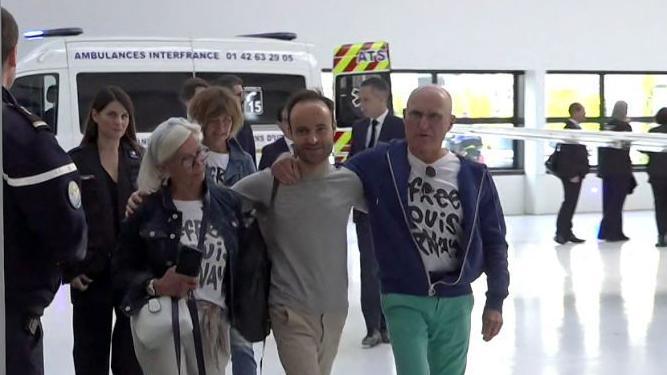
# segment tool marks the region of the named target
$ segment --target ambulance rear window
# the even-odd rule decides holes
[[[78,73],[77,78],[80,128],[83,132],[92,101],[97,91],[108,85],[117,85],[129,94],[134,103],[137,133],[150,133],[158,124],[173,116],[186,117],[186,109],[179,96],[183,83],[193,75],[185,72],[107,72],[103,73]],[[251,124],[275,124],[277,120],[276,116],[278,109],[285,105],[288,98],[293,92],[306,87],[305,77],[295,75],[244,73],[233,73],[243,80],[245,91],[244,109],[247,122]],[[198,73],[197,76],[213,84],[223,75],[230,73],[218,72]]]
[[[275,74],[247,73],[231,73],[242,79],[245,93],[244,108],[246,120],[249,124],[263,124],[274,125],[277,121],[277,113],[286,103],[290,95],[298,90],[306,88],[306,84],[305,77],[297,75]],[[205,72],[207,73],[196,73],[197,77],[203,78],[210,83],[214,83],[222,76],[230,73]]]
[[[25,76],[17,78],[12,86],[11,91],[16,98],[20,105],[26,108],[46,122],[51,128],[53,132],[57,134],[58,103],[59,89],[59,79],[58,74],[54,73],[40,74]]]
[[[150,132],[162,122],[171,117],[185,117],[186,113],[185,108],[179,98],[181,87],[184,81],[193,75],[186,72],[107,72],[103,73],[78,73],[77,78],[80,129],[83,133],[91,104],[98,90],[109,85],[119,86],[128,93],[132,100],[135,108],[135,121],[138,133]]]

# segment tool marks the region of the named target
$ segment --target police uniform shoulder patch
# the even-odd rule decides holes
[[[48,124],[36,115],[29,111],[29,110],[22,106],[18,106],[19,111],[27,118],[30,120],[34,128],[38,129],[45,128],[50,129]]]
[[[81,192],[78,183],[75,181],[70,181],[67,190],[69,202],[71,206],[75,209],[81,208],[82,199],[81,196]]]

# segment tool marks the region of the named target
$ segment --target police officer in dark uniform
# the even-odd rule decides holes
[[[649,182],[652,187],[654,196],[656,221],[658,232],[658,240],[656,244],[657,247],[667,247],[667,152],[650,152],[647,170],[649,177]],[[648,133],[667,133],[667,107],[663,107],[656,113],[655,120],[659,126],[650,129]]]
[[[20,106],[8,90],[15,78],[17,54],[18,27],[13,17],[6,9],[2,8],[2,97],[4,220],[4,238],[6,334],[6,369],[8,375],[24,375],[43,374],[43,337],[40,319],[45,309],[51,302],[60,285],[61,277],[60,265],[66,262],[81,260],[85,256],[86,240],[86,226],[79,187],[79,176],[75,165],[58,144],[48,125]]]
[[[622,148],[600,147],[598,151],[598,176],[602,178],[603,184],[603,217],[599,227],[598,238],[609,242],[626,241],[630,239],[623,233],[622,222],[622,216],[623,206],[627,195],[632,193],[637,184],[633,175],[632,164],[629,154],[629,148]],[[619,100],[614,106],[610,122],[601,126],[601,130],[624,132],[633,131],[627,120],[627,103]]]

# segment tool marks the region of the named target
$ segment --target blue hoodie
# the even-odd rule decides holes
[[[473,293],[470,284],[485,271],[488,285],[486,307],[501,311],[503,302],[508,294],[509,277],[507,255],[508,246],[505,237],[506,232],[503,213],[494,183],[486,166],[460,157],[461,167],[458,176],[458,186],[463,208],[463,232],[461,236],[465,251],[461,269],[454,272],[427,272],[408,224],[408,182],[411,169],[408,160],[407,141],[402,140],[379,145],[350,159],[345,166],[356,173],[362,181],[367,202],[375,252],[379,265],[383,293],[394,293],[424,296],[453,297]]]

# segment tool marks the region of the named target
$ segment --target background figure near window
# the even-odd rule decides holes
[[[632,193],[637,184],[633,174],[631,161],[628,148],[619,149],[608,147],[599,147],[598,152],[598,176],[603,180],[603,215],[598,234],[598,239],[605,240],[610,242],[625,241],[629,239],[623,232],[622,223],[622,210],[627,195]],[[602,125],[600,130],[624,132],[633,131],[627,120],[627,114],[628,104],[623,101],[619,101],[613,106],[612,119],[609,123]]]
[[[215,80],[215,85],[224,87],[230,90],[238,99],[243,114],[244,109],[244,95],[243,82],[241,78],[235,75],[224,75]],[[256,149],[254,137],[251,125],[245,122],[235,137],[238,142],[241,146],[252,158],[254,164],[256,165]]]
[[[380,142],[388,142],[393,139],[405,139],[405,131],[403,120],[391,114],[388,107],[388,103],[390,96],[390,87],[385,81],[378,77],[371,77],[362,82],[360,89],[360,108],[366,118],[355,122],[352,127],[352,133],[350,157],[373,147]],[[377,261],[375,257],[368,216],[369,215],[354,209],[353,218],[355,223],[360,255],[361,285],[361,305],[367,329],[367,334],[362,341],[362,347],[368,348],[373,347],[381,343],[389,343],[389,339],[385,319],[382,313],[380,293],[380,285]]]
[[[84,136],[80,146],[68,152],[82,175],[82,200],[88,226],[88,245],[86,257],[82,262],[68,264],[65,268],[65,279],[70,281],[73,308],[74,364],[76,373],[88,375],[109,375],[109,355],[113,345],[111,368],[114,374],[143,374],[134,353],[129,320],[119,309],[120,301],[112,292],[111,273],[111,259],[116,247],[120,224],[123,218],[126,202],[137,187],[136,182],[143,150],[137,143],[133,104],[129,96],[119,87],[109,86],[99,91],[91,104]],[[115,325],[111,322],[115,310]]]
[[[667,247],[667,153],[663,152],[650,152],[647,170],[649,177],[649,181],[653,190],[655,205],[655,212],[658,234],[657,247]],[[650,129],[648,133],[667,133],[667,107],[663,107],[657,113],[655,117],[655,121],[659,126]]]
[[[293,153],[293,142],[289,135],[289,126],[287,118],[287,110],[283,107],[277,112],[278,126],[283,134],[283,137],[263,147],[260,161],[258,169],[261,170],[271,167],[280,155],[287,152]]]
[[[559,150],[556,173],[563,185],[564,193],[564,199],[558,212],[556,234],[554,240],[560,244],[564,244],[568,242],[581,243],[585,241],[576,237],[572,231],[572,218],[575,212],[583,180],[589,171],[588,152],[585,145],[575,144],[558,144]],[[570,116],[566,123],[565,129],[570,129],[581,130],[580,124],[586,119],[585,108],[579,103],[572,103],[568,109]]]
[[[58,85],[53,85],[48,87],[46,94],[46,98],[47,102],[51,104],[50,108],[44,112],[44,119],[54,131],[56,130],[57,117],[58,97]]]
[[[195,96],[197,94],[209,86],[208,82],[201,78],[193,77],[186,80],[183,85],[180,94],[180,98],[186,110],[186,115],[185,117],[189,118],[190,116],[189,111],[190,103]]]

